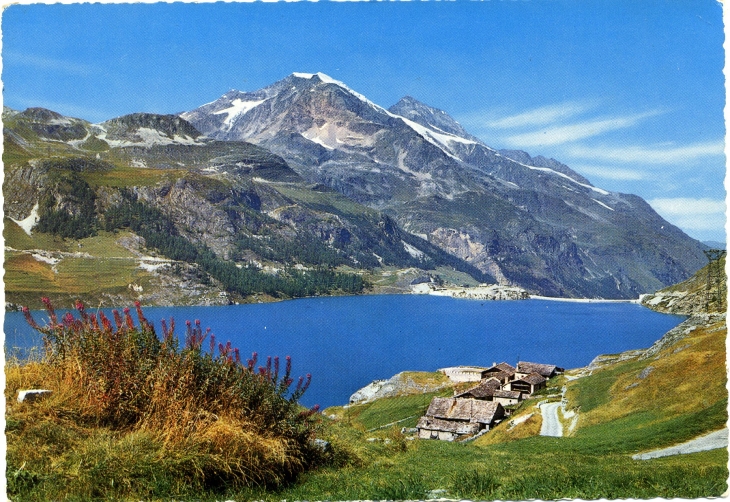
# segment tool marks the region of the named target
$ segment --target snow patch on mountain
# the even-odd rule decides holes
[[[141,127],[132,133],[139,139],[135,140],[126,139],[120,140],[109,139],[107,136],[107,131],[105,127],[97,124],[95,126],[99,132],[97,134],[98,138],[107,142],[110,146],[115,147],[140,146],[147,147],[158,145],[168,145],[172,144],[193,145],[201,144],[199,141],[186,135],[175,135],[171,138],[166,135],[162,132],[156,129]]]
[[[453,159],[458,161],[461,160],[457,158],[444,143],[440,143],[436,137],[441,135],[421,125],[406,118],[392,114],[388,112],[392,116],[400,119],[427,141],[441,150],[447,155]]]
[[[229,129],[232,127],[234,119],[246,113],[266,101],[266,100],[245,101],[239,98],[233,100],[230,107],[219,111],[213,112],[213,115],[227,114],[227,116],[223,122]]]
[[[36,203],[32,209],[30,215],[22,220],[17,220],[9,218],[17,224],[24,230],[26,234],[30,236],[32,229],[39,220],[39,212],[38,214],[39,207],[39,203]]]
[[[321,138],[317,135],[315,134],[313,135],[308,132],[304,133],[303,136],[304,138],[317,144],[318,144],[326,149],[330,150],[334,150],[335,148],[329,145]]]
[[[602,195],[608,195],[611,193],[607,191],[596,187],[591,185],[582,183],[574,179],[566,174],[559,172],[549,168],[532,166],[528,165],[505,156],[495,152],[495,155],[502,157],[515,163],[532,170],[540,171],[545,172],[559,176],[564,178],[578,185],[583,187],[588,188]]]
[[[612,211],[615,211],[614,208],[613,208],[602,202],[595,199],[590,199],[602,206]]]

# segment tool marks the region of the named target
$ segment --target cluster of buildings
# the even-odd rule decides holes
[[[520,361],[515,368],[505,362],[494,364],[489,368],[461,366],[439,370],[456,383],[471,382],[478,382],[476,385],[456,394],[450,398],[433,398],[425,415],[419,419],[417,426],[418,437],[424,439],[435,439],[451,441],[464,436],[472,436],[489,430],[508,416],[520,402],[546,386],[547,379],[564,372],[564,369],[553,365],[525,362]]]

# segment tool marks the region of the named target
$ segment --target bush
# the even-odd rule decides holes
[[[87,313],[83,305],[77,301],[78,318],[68,312],[59,320],[49,300],[43,298],[51,322],[46,326],[38,326],[27,308],[22,309],[28,322],[44,336],[44,355],[42,361],[26,364],[36,382],[63,395],[52,414],[83,428],[107,431],[113,442],[88,448],[88,455],[135,459],[152,465],[149,471],[152,478],[184,480],[187,485],[215,490],[239,486],[277,486],[319,462],[320,452],[311,444],[318,421],[315,408],[307,411],[298,404],[312,377],[300,378],[292,390],[291,359],[287,356],[282,369],[279,359],[270,357],[259,368],[257,353],[245,362],[231,343],[215,345],[215,335],[201,329],[200,321],[187,322],[182,349],[175,333],[174,320],[162,324],[162,338],[158,336],[136,303],[137,325],[132,318],[130,309],[113,312],[113,321],[101,311],[96,314]],[[156,445],[147,456],[126,455],[125,438],[144,437]],[[13,486],[19,489],[33,483],[33,478],[21,473]],[[133,495],[135,483],[149,483],[141,474],[124,481]],[[75,479],[96,478],[76,472]],[[140,467],[127,467],[127,472],[138,472]],[[86,460],[81,465],[96,465],[94,460]],[[72,463],[68,458],[55,464]],[[209,350],[202,349],[207,338]]]

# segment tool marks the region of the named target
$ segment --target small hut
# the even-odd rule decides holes
[[[521,378],[533,373],[537,373],[547,379],[562,373],[564,372],[564,368],[561,368],[554,365],[536,363],[520,361],[517,365],[515,376],[517,378]]]
[[[523,398],[530,395],[546,386],[546,378],[537,373],[531,373],[522,377],[509,382],[502,388],[505,390],[520,392],[523,396]]]
[[[501,420],[505,416],[503,406],[497,402],[472,399],[452,398],[441,398],[435,397],[431,402],[425,416],[421,417],[417,425],[418,437],[422,439],[437,439],[451,441],[463,436],[475,434],[483,430],[488,430]]]

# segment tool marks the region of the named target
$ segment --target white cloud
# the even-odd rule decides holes
[[[563,103],[541,107],[521,113],[493,120],[487,123],[489,127],[504,129],[546,125],[557,121],[566,119],[585,112],[596,105],[578,102],[566,102]]]
[[[632,127],[644,119],[664,113],[658,110],[620,117],[613,117],[590,120],[564,125],[559,125],[538,130],[514,135],[506,139],[513,145],[532,146],[555,145],[573,142],[600,135],[612,131]]]
[[[694,198],[680,197],[678,198],[657,198],[648,201],[651,206],[660,214],[669,221],[690,233],[698,231],[715,230],[722,230],[725,226],[726,201],[707,198]]]
[[[703,157],[724,155],[724,140],[717,140],[708,142],[698,143],[682,146],[647,147],[641,146],[620,146],[612,147],[608,146],[590,147],[578,145],[567,148],[567,153],[572,156],[597,160],[627,163],[664,164],[672,164],[693,162]]]

